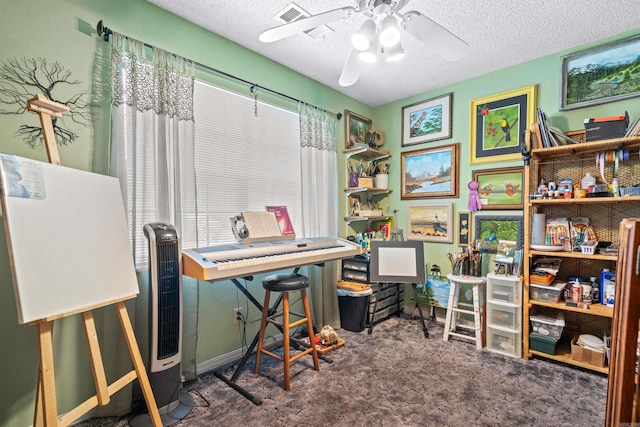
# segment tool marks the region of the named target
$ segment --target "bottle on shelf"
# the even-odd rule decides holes
[[[619,187],[617,178],[613,178],[612,185],[612,189],[613,197],[617,197],[620,195],[619,192]]]
[[[590,283],[592,290],[591,297],[592,295],[592,303],[600,303],[600,286],[596,279],[596,277],[590,277]]]
[[[592,176],[590,172],[586,172],[585,176],[582,178],[581,183],[581,189],[583,189],[587,191],[587,193],[591,192],[596,183],[596,179]]]

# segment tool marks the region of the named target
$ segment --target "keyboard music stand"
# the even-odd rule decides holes
[[[379,284],[369,325],[368,334],[372,333],[376,310],[379,298],[382,283],[390,283],[396,285],[396,293],[398,312],[400,311],[399,292],[399,286],[409,282],[412,286],[415,303],[415,307],[419,312],[425,339],[429,335],[418,299],[417,284],[426,282],[424,258],[424,247],[422,241],[380,241],[372,240],[370,256],[370,282]]]

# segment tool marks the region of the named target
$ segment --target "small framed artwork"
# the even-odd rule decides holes
[[[460,211],[457,213],[458,219],[458,228],[457,245],[461,247],[466,247],[470,246],[470,240],[472,236],[472,230],[471,223],[472,213],[467,211],[464,212]]]
[[[430,242],[434,242],[453,243],[453,238],[452,203],[444,204],[414,205],[407,205],[408,240],[418,240]]]
[[[499,241],[504,240],[515,241],[517,249],[523,247],[523,216],[488,216],[474,215],[475,221],[474,227],[476,243],[478,242],[482,252],[493,253],[497,252]]]
[[[499,162],[518,159],[522,156],[520,147],[524,137],[524,132],[535,120],[536,92],[536,86],[534,85],[476,99],[471,101],[471,163]]]
[[[402,107],[402,146],[406,146],[421,143],[451,138],[452,120],[452,92],[442,96],[419,102],[406,106]]]
[[[345,142],[346,148],[351,148],[355,146],[367,146],[367,138],[372,126],[372,121],[362,116],[348,110],[345,110]]]
[[[640,34],[620,40],[574,53],[562,58],[562,80],[560,110],[568,110],[615,101],[640,95],[640,76],[637,70],[640,53]]]
[[[410,151],[401,153],[401,200],[415,199],[458,197],[459,185],[459,143],[433,148]]]
[[[501,168],[482,170],[476,170],[472,171],[472,179],[478,183],[478,192],[482,205],[482,210],[523,209],[524,167],[511,167],[509,168]]]

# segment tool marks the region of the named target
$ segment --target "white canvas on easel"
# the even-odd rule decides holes
[[[128,232],[120,188],[116,178],[0,153],[1,198],[15,293],[20,324],[50,319],[103,306],[136,296],[139,290],[128,238]]]

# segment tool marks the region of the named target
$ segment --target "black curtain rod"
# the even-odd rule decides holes
[[[195,61],[192,61],[196,66],[235,81],[247,84],[250,88],[251,94],[257,89],[263,90],[286,99],[299,103],[304,103],[323,111],[328,112],[327,110],[305,102],[298,99],[282,93],[246,80],[225,72],[203,64]],[[103,25],[103,21],[101,19],[97,25],[96,29],[99,37],[102,37],[105,42],[109,42],[109,37],[114,33],[111,29]],[[342,116],[342,112],[337,112],[337,119],[341,120]],[[144,42],[145,47],[153,49],[155,47]]]

